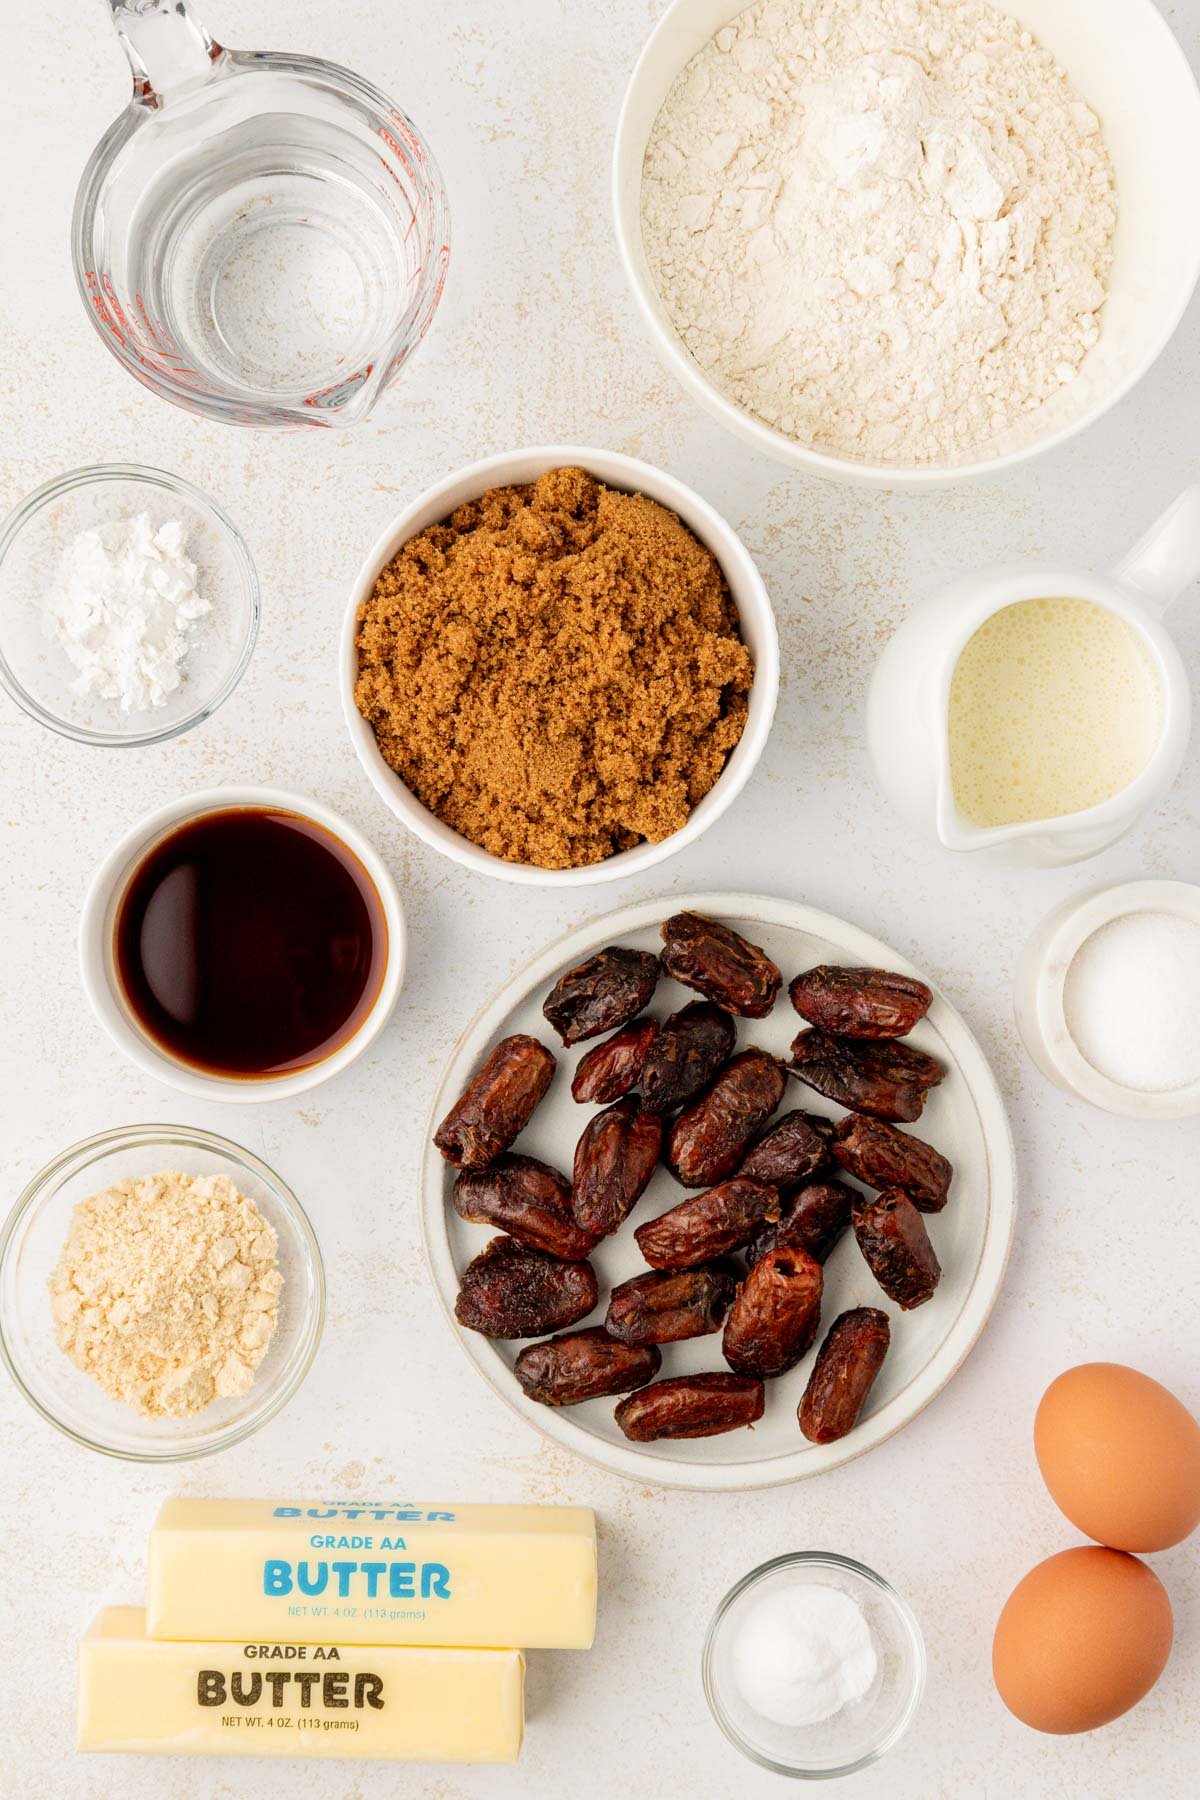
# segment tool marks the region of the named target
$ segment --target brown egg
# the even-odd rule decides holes
[[[993,1642],[993,1676],[1001,1698],[1015,1716],[1036,1730],[1057,1735],[1084,1732],[1109,1723],[1134,1706],[1152,1688],[1165,1667],[1171,1647],[1174,1624],[1169,1599],[1157,1576],[1137,1558],[1106,1548],[1081,1546],[1056,1554],[1034,1568],[1017,1586],[1002,1609]]]
[[[1200,1424],[1167,1389],[1149,1377],[1123,1365],[1097,1362],[1068,1369],[1049,1386],[1037,1410],[1034,1427],[1035,1453],[1050,1496],[1073,1525],[1102,1545],[1133,1552],[1158,1551],[1180,1543],[1200,1522]]]

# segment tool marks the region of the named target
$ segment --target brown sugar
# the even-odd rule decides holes
[[[357,707],[373,728],[383,757],[421,802],[454,830],[502,859],[558,869],[594,863],[645,840],[659,841],[679,829],[719,776],[745,725],[753,662],[739,635],[737,613],[717,561],[673,513],[644,496],[609,490],[580,468],[548,471],[534,485],[493,489],[409,541],[381,573],[359,616]]]

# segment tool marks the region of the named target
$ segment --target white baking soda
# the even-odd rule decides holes
[[[1127,913],[1102,926],[1085,941],[1069,966],[1064,987],[1064,1009],[1068,1030],[1082,1054],[1100,1074],[1130,1091],[1163,1094],[1200,1080],[1200,925],[1177,915],[1152,911]]]
[[[769,1592],[751,1606],[734,1639],[731,1656],[734,1679],[745,1702],[759,1715],[785,1727],[796,1728],[818,1724],[868,1695],[877,1674],[878,1656],[869,1626],[857,1603],[842,1590],[819,1584],[798,1584]]]
[[[974,826],[993,827],[1057,818],[1093,807],[1116,796],[1137,777],[1155,750],[1161,730],[1162,698],[1159,680],[1143,640],[1120,616],[1094,601],[1070,597],[1047,597],[1016,602],[998,610],[973,634],[960,655],[952,677],[948,721],[951,782],[957,811]]]

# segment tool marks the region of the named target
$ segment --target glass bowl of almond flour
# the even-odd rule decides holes
[[[320,1340],[325,1308],[324,1268],[315,1236],[300,1203],[279,1176],[253,1154],[210,1132],[178,1126],[140,1125],[106,1131],[72,1146],[36,1174],[18,1199],[0,1234],[0,1352],[17,1386],[40,1414],[74,1441],[106,1455],[150,1463],[185,1461],[225,1449],[252,1435],[286,1405],[304,1380]]]
[[[1152,0],[762,0],[675,0],[648,41],[628,86],[614,149],[613,190],[618,246],[637,306],[656,349],[686,390],[724,425],[781,462],[851,484],[919,488],[996,472],[1059,445],[1098,419],[1140,380],[1171,338],[1200,277],[1200,215],[1188,186],[1200,158],[1200,91],[1179,46]]]
[[[190,483],[171,473],[139,465],[114,463],[75,469],[39,487],[0,524],[0,685],[24,712],[60,735],[98,748],[139,747],[166,742],[198,726],[232,694],[249,664],[257,636],[261,600],[255,568],[245,540],[222,508]]]

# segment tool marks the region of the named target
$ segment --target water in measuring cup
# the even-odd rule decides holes
[[[271,111],[242,117],[207,135],[199,155],[194,140],[171,144],[176,121],[164,114],[156,170],[142,190],[126,238],[128,291],[138,295],[161,342],[168,344],[185,380],[189,369],[232,398],[294,405],[316,396],[329,401],[346,384],[357,385],[385,351],[403,317],[419,268],[418,232],[370,140],[315,117]]]

